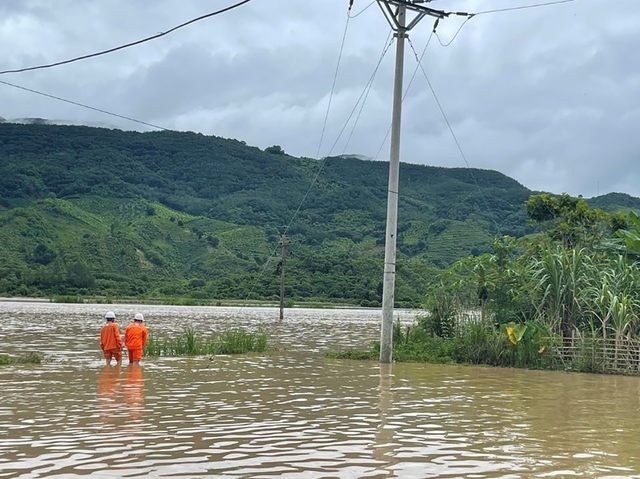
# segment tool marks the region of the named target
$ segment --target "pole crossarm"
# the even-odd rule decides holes
[[[377,2],[390,25],[393,30],[401,34],[410,30],[418,24],[425,16],[429,16],[441,19],[448,17],[452,13],[434,9],[424,6],[425,0],[377,0]],[[415,17],[408,23],[401,25],[398,18],[398,12],[400,7],[416,13]]]

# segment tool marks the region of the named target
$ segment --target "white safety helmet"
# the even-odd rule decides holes
[[[134,319],[136,321],[144,322],[144,317],[142,313],[136,313]]]
[[[108,311],[105,315],[105,319],[109,320],[110,319],[115,319],[116,317],[114,312],[110,311]]]

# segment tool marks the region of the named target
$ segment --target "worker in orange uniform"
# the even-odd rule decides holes
[[[106,324],[101,328],[100,345],[103,352],[107,367],[111,364],[112,359],[116,360],[117,365],[120,365],[122,361],[122,339],[120,333],[119,326],[115,321],[115,316],[114,312],[110,311],[105,314]]]
[[[129,363],[139,363],[141,359],[143,350],[146,344],[148,337],[148,332],[144,324],[144,318],[141,313],[137,313],[132,323],[128,325],[125,331],[125,344],[128,350]]]

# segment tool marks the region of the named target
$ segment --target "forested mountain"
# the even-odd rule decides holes
[[[288,226],[287,297],[339,301],[375,306],[380,301],[386,208],[388,164],[351,158],[330,158],[325,161],[288,156],[278,145],[262,150],[238,141],[192,133],[164,132],[143,133],[75,126],[0,123],[0,295],[102,294],[110,297],[176,295],[207,299],[273,299],[279,291],[277,250],[283,226]],[[397,304],[407,306],[420,304],[425,280],[434,268],[443,267],[464,256],[488,251],[495,234],[520,236],[528,232],[523,204],[532,191],[496,171],[441,168],[402,164],[399,214]],[[617,195],[597,198],[599,208],[640,208],[639,199]]]

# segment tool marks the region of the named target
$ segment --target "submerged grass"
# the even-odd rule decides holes
[[[34,352],[30,352],[22,356],[16,357],[11,356],[7,355],[0,355],[0,365],[28,364],[40,364],[43,359],[43,355]]]
[[[325,352],[325,358],[340,359],[365,360],[374,360],[379,358],[379,350],[377,351],[373,348],[370,350],[359,350],[353,349],[344,351],[334,352]]]
[[[236,329],[217,334],[213,334],[206,337],[198,334],[191,328],[187,328],[176,337],[150,337],[145,348],[145,356],[189,356],[231,354],[241,354],[251,352],[264,352],[267,348],[266,334],[256,332],[249,332],[242,329]]]

